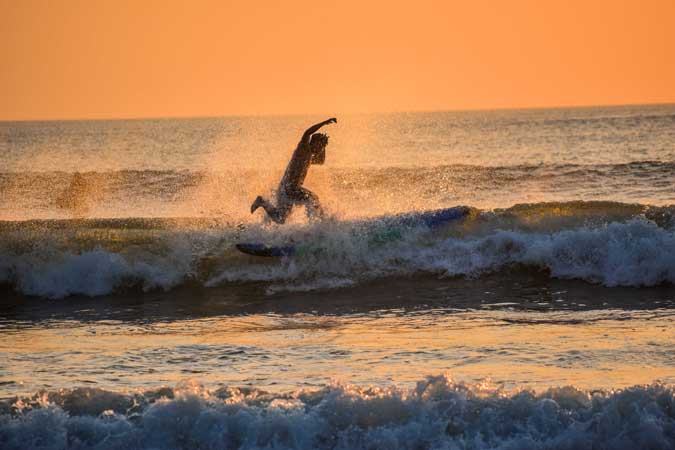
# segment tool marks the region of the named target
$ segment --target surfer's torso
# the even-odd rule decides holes
[[[296,190],[302,186],[307,175],[312,156],[311,148],[307,142],[301,141],[295,150],[290,161],[280,184],[280,188],[284,189],[285,191]]]

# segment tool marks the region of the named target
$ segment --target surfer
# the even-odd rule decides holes
[[[261,196],[257,197],[251,206],[251,213],[254,213],[260,206],[264,209],[269,217],[276,223],[283,224],[291,212],[294,205],[305,205],[307,213],[310,218],[323,216],[323,212],[317,195],[302,186],[306,177],[310,164],[323,164],[325,160],[325,149],[328,142],[328,135],[316,132],[327,124],[337,123],[336,118],[331,118],[306,129],[298,145],[293,154],[277,191],[277,202],[276,207]]]

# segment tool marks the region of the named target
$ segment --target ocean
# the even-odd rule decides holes
[[[674,449],[675,441],[675,104],[549,109],[338,115],[338,123],[324,128],[330,136],[325,166],[311,166],[305,186],[318,195],[327,213],[324,221],[309,220],[299,207],[281,227],[248,210],[257,194],[271,198],[303,130],[326,117],[286,116],[0,123],[0,448],[91,449]],[[400,216],[462,205],[468,208],[467,216],[437,229],[420,226],[391,227]],[[304,246],[297,255],[267,258],[244,255],[234,247],[241,242]]]

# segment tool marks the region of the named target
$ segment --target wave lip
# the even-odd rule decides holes
[[[454,382],[448,376],[429,376],[412,390],[334,384],[318,390],[302,390],[290,393],[272,394],[254,389],[223,388],[211,391],[189,381],[179,386],[132,394],[124,394],[92,389],[79,389],[38,394],[30,398],[7,401],[0,405],[0,444],[4,449],[45,448],[111,449],[116,448],[141,449],[221,448],[238,449],[367,449],[382,448],[409,449],[633,449],[637,448],[672,449],[675,445],[675,394],[672,387],[656,384],[609,392],[587,392],[572,387],[552,388],[538,394],[528,391],[506,393],[487,382],[474,385]]]

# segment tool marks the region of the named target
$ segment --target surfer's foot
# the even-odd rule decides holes
[[[263,203],[263,198],[260,196],[258,196],[255,200],[251,206],[251,213],[254,213]]]

